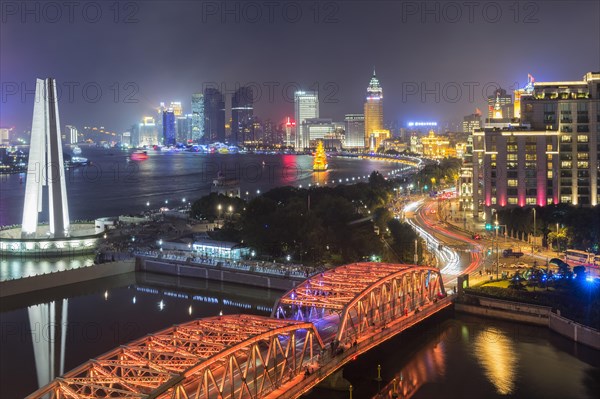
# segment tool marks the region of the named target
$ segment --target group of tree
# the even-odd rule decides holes
[[[600,207],[585,207],[566,204],[542,206],[536,206],[535,235],[542,236],[542,245],[559,249],[574,248],[584,250],[590,250],[597,253],[600,249]],[[507,225],[507,233],[512,236],[529,235],[534,233],[534,213],[531,208],[514,207],[499,210],[498,215],[501,224]]]
[[[433,189],[440,184],[454,184],[460,176],[460,170],[462,166],[462,160],[457,158],[446,158],[439,161],[427,164],[424,168],[419,171],[415,178],[415,181],[420,188],[427,186]]]
[[[315,187],[303,189],[288,186],[273,189],[246,202],[238,198],[225,197],[212,194],[201,199],[192,205],[190,216],[196,218],[214,219],[219,213],[218,206],[221,205],[223,213],[231,205],[237,214],[225,223],[221,236],[232,238],[237,237],[246,245],[254,249],[258,254],[281,259],[290,256],[294,261],[308,264],[331,263],[345,263],[363,260],[382,251],[382,240],[376,235],[370,213],[386,205],[391,198],[393,191],[393,184],[377,172],[372,172],[368,182],[349,185],[340,185],[333,187]]]

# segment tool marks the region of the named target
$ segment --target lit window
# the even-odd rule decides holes
[[[516,197],[509,197],[508,200],[508,204],[512,205],[516,205],[518,202]]]
[[[547,178],[549,179],[553,178],[553,171],[551,170],[550,169],[547,173]]]
[[[536,204],[536,199],[534,198],[526,198],[526,204],[531,205]]]
[[[494,205],[498,204],[497,203],[497,199],[496,197],[492,197],[491,199],[491,203]]]
[[[509,179],[508,182],[508,186],[511,187],[517,187],[518,185],[518,180],[514,179]]]
[[[589,163],[586,161],[580,161],[576,163],[578,164],[577,165],[578,169],[587,169],[589,167]]]

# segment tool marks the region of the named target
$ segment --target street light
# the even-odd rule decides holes
[[[532,240],[532,253],[534,253],[535,240],[537,236],[536,233],[536,209],[534,208],[532,208],[533,212],[534,227],[533,234],[534,236],[534,240]]]
[[[415,246],[414,257],[414,263],[417,264],[418,264],[418,248],[417,250],[418,241],[416,238],[414,241]]]

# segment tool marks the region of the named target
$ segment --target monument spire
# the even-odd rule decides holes
[[[43,205],[43,186],[48,186],[49,222],[49,232],[52,237],[68,237],[70,225],[66,189],[57,93],[55,79],[49,78],[44,80],[37,78],[28,167],[28,176],[26,184],[21,233],[23,237],[34,237],[37,231],[38,217]]]

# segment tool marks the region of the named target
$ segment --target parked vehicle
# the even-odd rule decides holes
[[[509,257],[513,256],[518,259],[519,258],[525,254],[522,252],[513,251],[513,249],[507,249],[502,252],[503,257]]]

